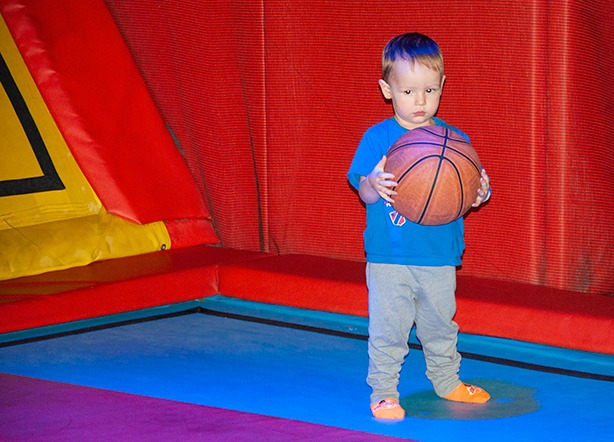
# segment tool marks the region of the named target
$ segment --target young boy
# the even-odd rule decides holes
[[[366,229],[364,233],[367,266],[366,272],[369,295],[369,365],[367,381],[371,388],[371,412],[378,419],[403,419],[406,413],[399,403],[398,385],[401,366],[408,352],[409,333],[415,322],[417,336],[422,345],[427,368],[426,374],[438,396],[452,401],[484,404],[491,396],[481,388],[460,382],[458,374],[461,358],[456,349],[458,326],[453,320],[455,312],[456,266],[460,265],[464,246],[463,218],[441,226],[423,226],[410,222],[396,212],[391,204],[396,194],[394,176],[384,172],[385,156],[390,146],[404,133],[415,128],[432,125],[447,126],[467,138],[465,134],[434,116],[438,108],[445,79],[443,72],[443,59],[438,45],[428,37],[414,32],[392,37],[384,49],[382,57],[382,78],[378,82],[384,97],[392,103],[394,115],[367,130],[358,147],[348,173],[348,178],[366,205]],[[477,207],[490,197],[489,177],[482,170],[481,188],[473,206]]]

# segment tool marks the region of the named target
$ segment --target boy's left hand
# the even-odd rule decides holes
[[[472,207],[477,207],[483,203],[489,200],[491,194],[490,181],[489,177],[484,169],[482,169],[481,174],[481,180],[480,178],[481,187],[478,191],[478,195],[475,201],[472,205]]]

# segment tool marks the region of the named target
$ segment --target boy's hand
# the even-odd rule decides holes
[[[490,181],[489,177],[484,169],[482,169],[481,174],[481,180],[480,178],[481,187],[478,191],[478,195],[475,202],[472,205],[472,207],[477,207],[483,203],[489,200],[491,194]]]
[[[366,179],[373,190],[383,199],[391,203],[393,202],[393,197],[398,194],[393,189],[398,183],[394,181],[394,175],[384,171],[387,158],[384,155],[370,174],[366,178]]]

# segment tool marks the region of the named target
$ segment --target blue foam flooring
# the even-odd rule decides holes
[[[0,348],[0,372],[173,400],[261,414],[385,435],[428,441],[453,440],[491,441],[537,441],[610,440],[612,432],[614,382],[551,373],[468,358],[463,359],[461,374],[465,381],[474,382],[489,390],[493,399],[485,405],[456,404],[436,398],[426,377],[422,353],[418,350],[411,351],[402,371],[400,393],[409,418],[400,423],[386,424],[372,420],[368,406],[369,389],[365,383],[367,360],[366,340],[359,338],[365,323],[352,317],[347,319],[341,326],[338,318],[304,311],[303,320],[322,329],[330,319],[329,329],[335,331],[340,327],[356,336],[340,336],[200,313],[121,325]],[[614,374],[614,360],[608,356],[584,353],[585,365],[578,361],[580,353],[570,352],[575,370],[589,371],[594,367],[606,374]],[[215,298],[208,306],[244,313],[255,305],[236,305]],[[266,316],[285,321],[300,311],[264,308]],[[546,362],[539,351],[543,347],[519,343],[520,355],[526,359],[531,349],[536,350],[535,361]],[[570,360],[555,354],[563,349],[551,349],[545,359]],[[471,337],[468,345],[474,351],[480,349],[480,337]],[[496,341],[483,337],[486,350],[493,352]],[[504,354],[509,355],[511,342],[502,341]]]

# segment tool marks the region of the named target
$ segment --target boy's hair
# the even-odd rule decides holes
[[[443,76],[443,55],[437,43],[429,37],[419,33],[406,33],[392,38],[386,45],[382,54],[382,77],[384,81],[388,81],[389,75],[395,62],[401,59],[408,61],[412,67],[416,62],[428,68],[440,72]]]

